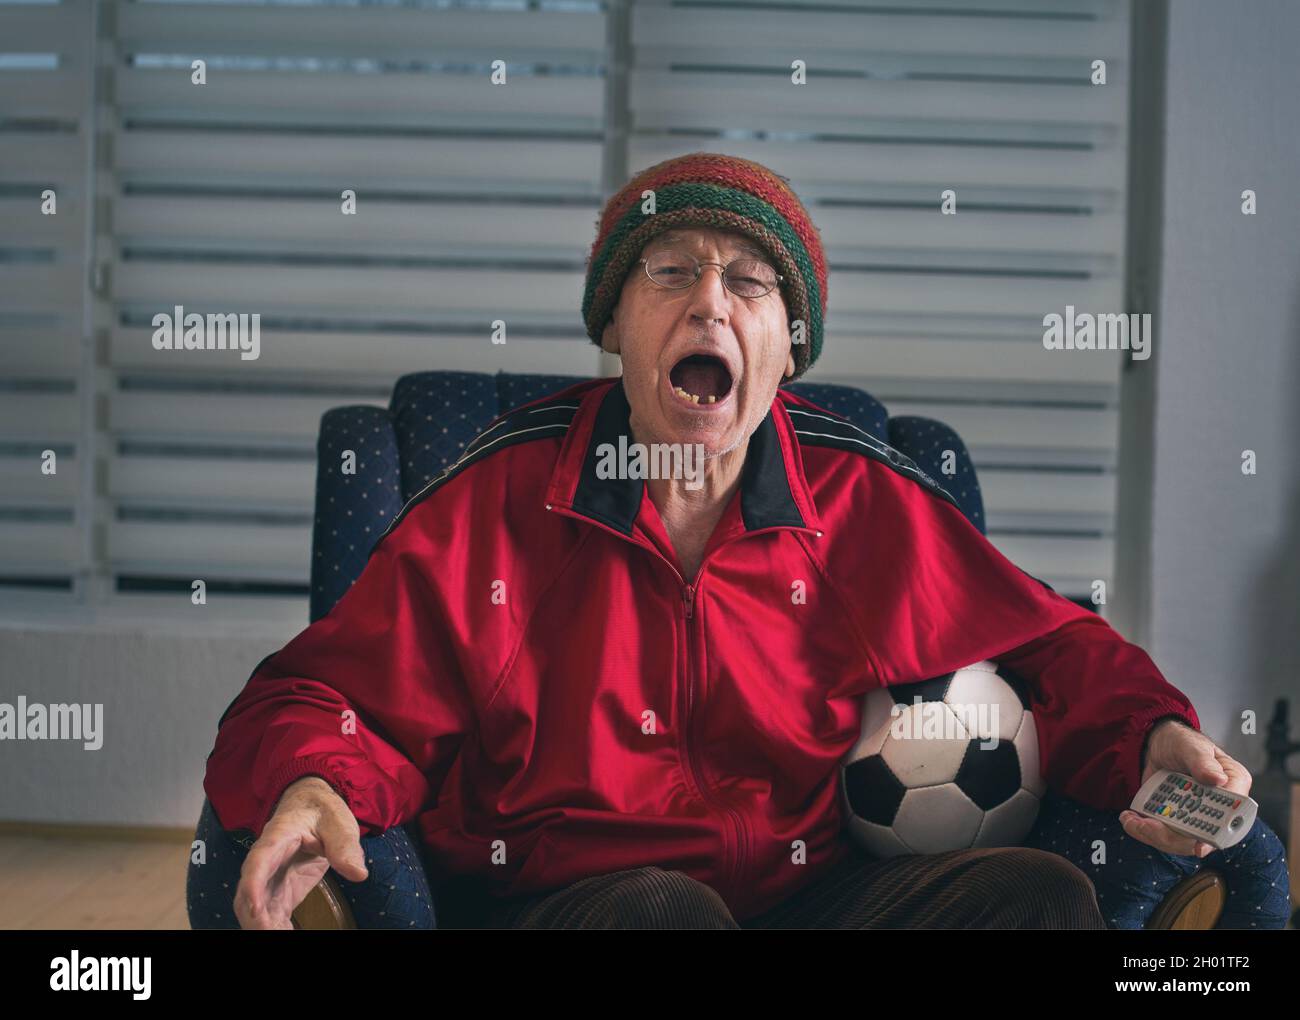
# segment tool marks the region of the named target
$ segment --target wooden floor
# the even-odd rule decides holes
[[[0,929],[189,929],[184,894],[190,844],[188,839],[125,840],[0,833]]]

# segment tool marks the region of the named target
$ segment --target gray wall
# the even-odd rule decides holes
[[[1170,5],[1161,294],[1156,372],[1154,495],[1152,507],[1149,650],[1168,678],[1191,696],[1206,730],[1252,770],[1263,766],[1262,730],[1275,697],[1284,693],[1300,699],[1300,446],[1300,208],[1295,199],[1300,162],[1296,109],[1300,75],[1294,49],[1300,38],[1300,5],[1282,0],[1231,6],[1207,0],[1178,0]],[[1240,712],[1253,708],[1260,717],[1261,736],[1249,739],[1240,735]],[[1258,194],[1258,215],[1242,215],[1240,193],[1249,187]],[[1258,474],[1242,475],[1242,450],[1257,452]]]

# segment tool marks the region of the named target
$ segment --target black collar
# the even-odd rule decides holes
[[[630,535],[642,502],[645,483],[643,479],[598,477],[597,468],[602,444],[610,444],[617,449],[621,436],[629,446],[633,441],[630,425],[630,407],[621,378],[600,398],[592,431],[582,463],[581,475],[572,503],[573,510]],[[809,528],[792,495],[790,471],[783,453],[775,415],[776,400],[750,439],[740,487],[742,521],[747,531],[778,527]],[[796,438],[783,411],[780,417],[788,432],[788,444],[793,456],[798,457]]]

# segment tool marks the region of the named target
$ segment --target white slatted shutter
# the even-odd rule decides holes
[[[112,309],[109,423],[115,450],[107,476],[113,511],[106,544],[110,568],[123,588],[163,587],[192,578],[255,589],[306,585],[317,432],[323,411],[347,403],[385,404],[397,376],[426,369],[596,374],[598,353],[583,335],[580,318],[584,252],[603,198],[605,17],[596,4],[462,4],[458,8],[117,2],[113,82]],[[151,316],[179,304],[187,311],[261,313],[261,355],[253,362],[226,351],[155,351]],[[207,60],[207,85],[191,85],[191,60]],[[488,75],[493,61],[505,60],[509,83],[495,86]],[[343,189],[357,192],[357,216],[340,213]],[[490,343],[491,322],[508,324],[507,344]]]
[[[66,0],[60,3],[0,3],[0,585],[71,590],[85,558],[77,506],[82,486],[78,449],[84,432],[81,395],[83,315],[85,311],[87,223],[90,211],[87,190],[91,127],[89,120],[91,41],[89,0]],[[42,212],[42,192],[55,192],[55,214]],[[42,473],[46,450],[54,453],[54,474]]]
[[[318,416],[340,403],[384,403],[397,376],[424,368],[594,373],[599,363],[579,320],[584,260],[603,198],[632,172],[679,153],[706,148],[756,159],[790,178],[821,229],[831,267],[826,349],[810,379],[863,385],[897,414],[927,414],[952,424],[970,445],[983,484],[991,538],[1021,566],[1075,597],[1112,573],[1120,353],[1044,351],[1043,314],[1122,310],[1129,0],[928,0],[912,3],[637,0],[633,5],[588,3],[260,4],[67,0],[45,5],[0,3],[0,102],[6,158],[0,162],[0,386],[0,580],[38,577],[58,585],[97,570],[122,589],[208,583],[302,591],[306,580]],[[154,351],[151,316],[180,304],[189,312],[261,314],[261,358],[245,362],[234,352]],[[93,356],[81,353],[89,240],[102,270]],[[58,222],[38,216],[30,189],[48,182],[60,189]],[[53,445],[62,455],[55,482],[33,473],[33,452]],[[88,98],[93,11],[100,11],[97,107]],[[49,69],[33,69],[13,54],[58,54]],[[939,193],[956,190],[959,215],[939,215]],[[92,113],[98,134],[94,188],[87,156]],[[508,321],[509,345],[489,344],[492,320]],[[491,61],[506,60],[510,85],[490,84]],[[339,214],[343,189],[357,191],[359,215]],[[192,59],[207,60],[208,84],[190,84]],[[1094,59],[1107,61],[1108,85],[1088,83]],[[794,59],[807,61],[808,85],[789,84]],[[80,441],[100,454],[67,463]],[[95,189],[95,235],[85,237]]]

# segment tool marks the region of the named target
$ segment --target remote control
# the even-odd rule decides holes
[[[1252,827],[1258,810],[1257,802],[1249,797],[1194,781],[1190,777],[1172,770],[1162,769],[1153,774],[1141,787],[1130,806],[1133,811],[1163,822],[1180,833],[1210,844],[1220,850],[1233,846],[1243,838]]]

